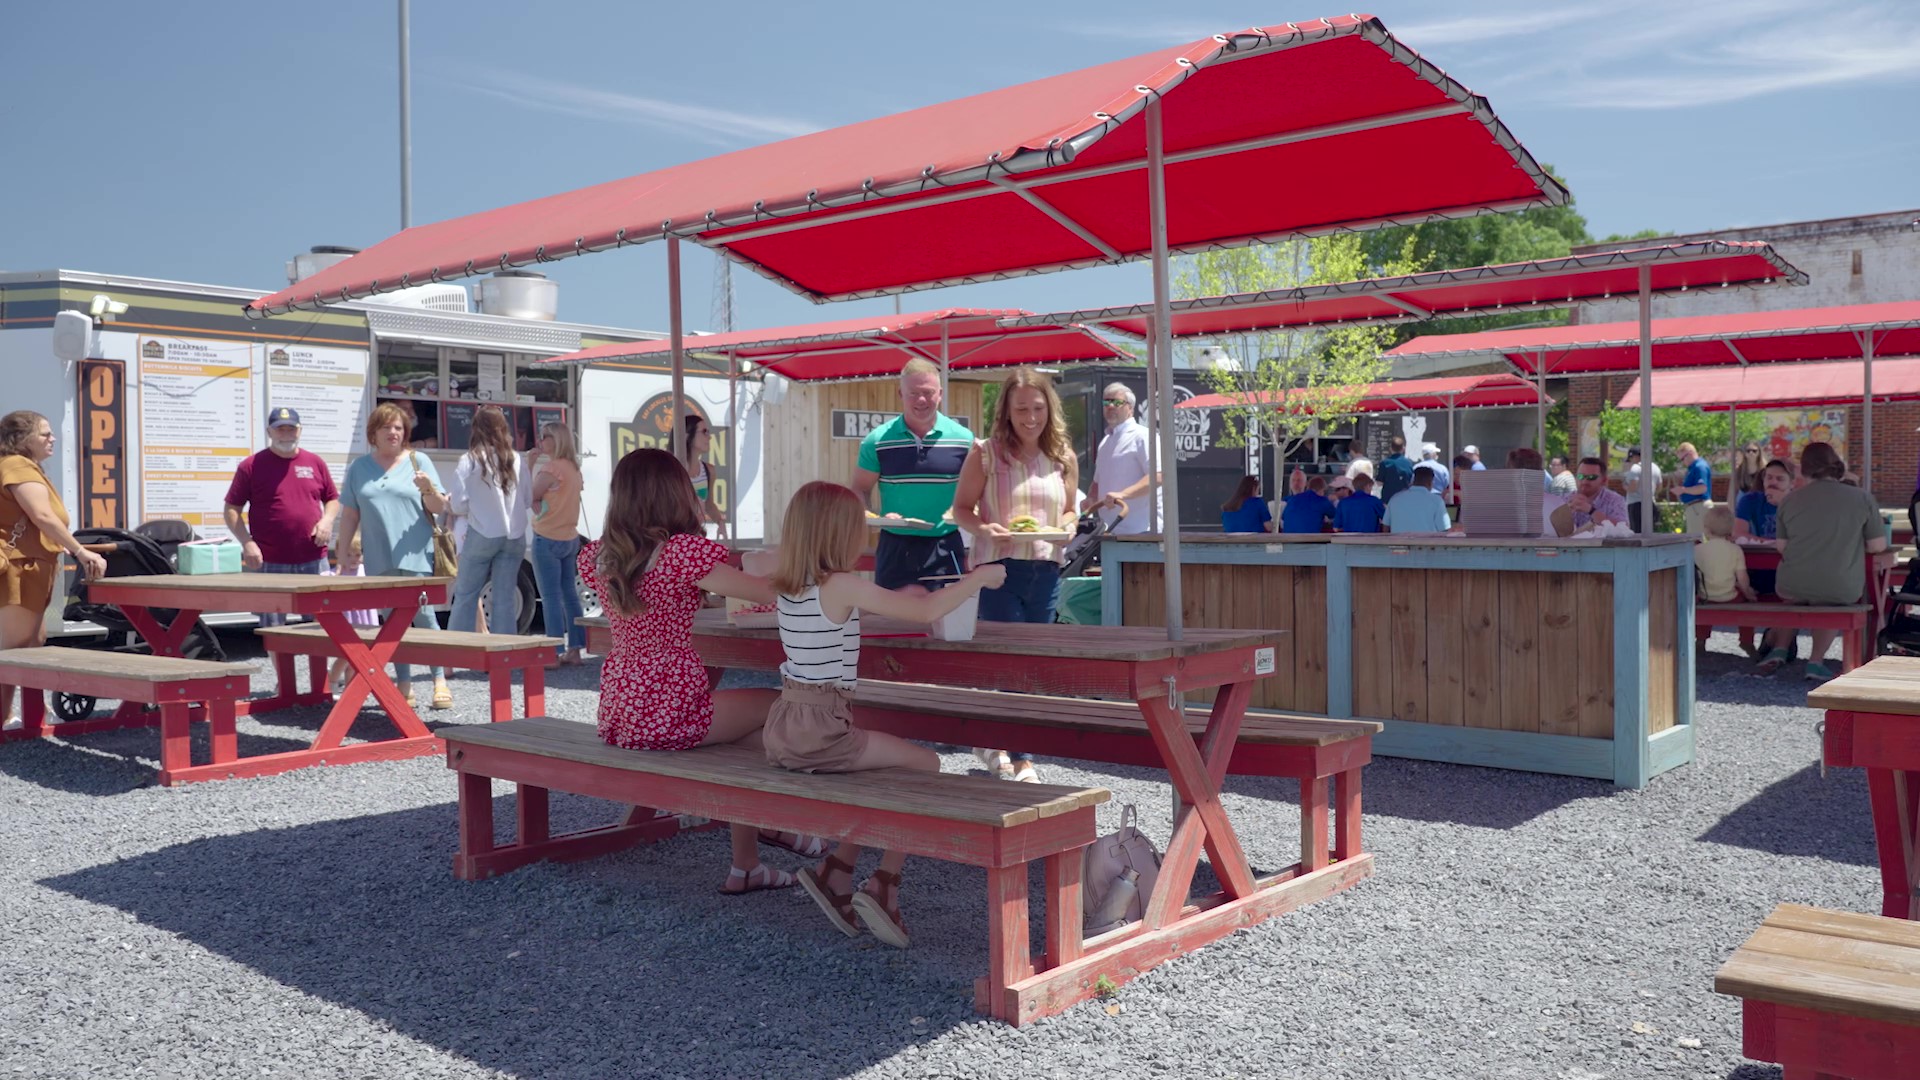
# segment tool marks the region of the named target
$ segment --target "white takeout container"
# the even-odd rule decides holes
[[[969,641],[974,637],[979,601],[978,593],[966,599],[958,608],[930,624],[930,634],[934,639],[950,641]]]

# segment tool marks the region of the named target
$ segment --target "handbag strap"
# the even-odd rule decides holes
[[[428,512],[424,505],[424,498],[421,500],[421,512],[432,530],[437,532],[445,530],[445,526],[440,525],[437,520],[438,515]],[[428,471],[421,467],[417,450],[410,450],[409,455],[410,459],[415,465],[417,471],[423,472]]]

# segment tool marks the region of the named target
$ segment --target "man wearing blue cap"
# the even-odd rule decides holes
[[[256,572],[321,574],[327,567],[327,548],[339,510],[338,493],[328,466],[320,457],[299,447],[300,419],[295,409],[282,406],[268,411],[269,447],[241,461],[225,499],[225,524],[242,546],[243,568]],[[259,618],[261,625],[285,625],[286,616],[264,612]]]

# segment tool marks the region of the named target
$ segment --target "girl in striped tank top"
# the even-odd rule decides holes
[[[920,596],[883,589],[852,571],[868,541],[865,504],[851,488],[815,480],[801,487],[788,508],[782,526],[779,569],[771,581],[778,596],[778,622],[784,653],[781,694],[768,713],[763,740],[771,764],[803,772],[851,772],[895,767],[938,772],[940,760],[933,751],[889,734],[858,729],[852,725],[851,702],[858,670],[861,611],[916,622],[930,622],[955,610],[968,598],[1005,580],[1003,567],[981,567],[947,588]],[[798,880],[839,931],[854,937],[863,923],[880,941],[903,949],[909,942],[897,901],[904,851],[883,852],[878,869],[857,892],[851,880],[860,846],[843,842],[817,869],[801,869]]]

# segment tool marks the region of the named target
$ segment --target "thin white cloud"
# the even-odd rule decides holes
[[[1115,18],[1111,21],[1090,18],[1084,21],[1061,22],[1054,25],[1058,31],[1080,37],[1102,40],[1116,40],[1174,46],[1211,37],[1214,35],[1247,28],[1228,19],[1205,21],[1197,19],[1145,21]]]
[[[1598,5],[1565,5],[1542,10],[1522,11],[1507,15],[1477,14],[1425,23],[1387,24],[1395,36],[1419,49],[1440,45],[1486,41],[1502,38],[1531,35],[1591,19],[1615,9]]]
[[[511,72],[493,72],[480,77],[437,75],[440,80],[473,92],[529,108],[607,122],[639,125],[669,131],[715,145],[734,145],[809,134],[824,126],[808,120],[770,114],[748,113],[622,93]]]

